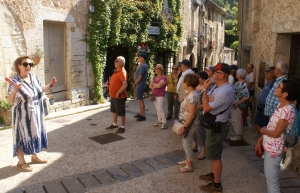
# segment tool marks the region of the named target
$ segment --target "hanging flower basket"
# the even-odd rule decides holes
[[[41,59],[42,58],[32,58],[33,63],[36,65],[40,63]]]
[[[35,51],[32,55],[31,53],[31,57],[35,65],[39,64],[41,60],[41,57],[42,59],[44,55],[44,51],[37,47],[35,50]]]

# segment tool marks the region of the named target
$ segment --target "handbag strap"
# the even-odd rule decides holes
[[[230,104],[226,109],[222,111],[215,115],[216,116],[220,114],[223,114],[228,108],[229,110],[229,107],[233,104]],[[213,89],[210,94],[211,95],[217,87],[216,85],[215,87],[211,88]]]
[[[232,105],[230,104],[226,109],[222,111],[215,115],[216,116],[220,114],[222,114],[228,109],[230,109],[228,108]]]

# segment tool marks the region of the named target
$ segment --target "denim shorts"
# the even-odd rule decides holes
[[[144,90],[145,89],[140,89],[136,88],[136,94],[137,100],[143,100]]]

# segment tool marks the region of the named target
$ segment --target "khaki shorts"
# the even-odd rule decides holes
[[[229,130],[229,122],[222,124],[222,132],[220,133],[216,133],[212,134],[211,131],[213,130],[209,129],[206,129],[206,139],[205,143],[206,153],[206,159],[213,160],[217,160],[221,159],[221,157],[223,149],[223,143],[228,134]]]

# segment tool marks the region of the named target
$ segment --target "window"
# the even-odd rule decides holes
[[[164,55],[164,61],[163,65],[165,70],[164,69],[164,74],[165,76],[170,73],[172,72],[172,65],[174,65],[175,59],[175,53],[173,52],[165,52]]]

